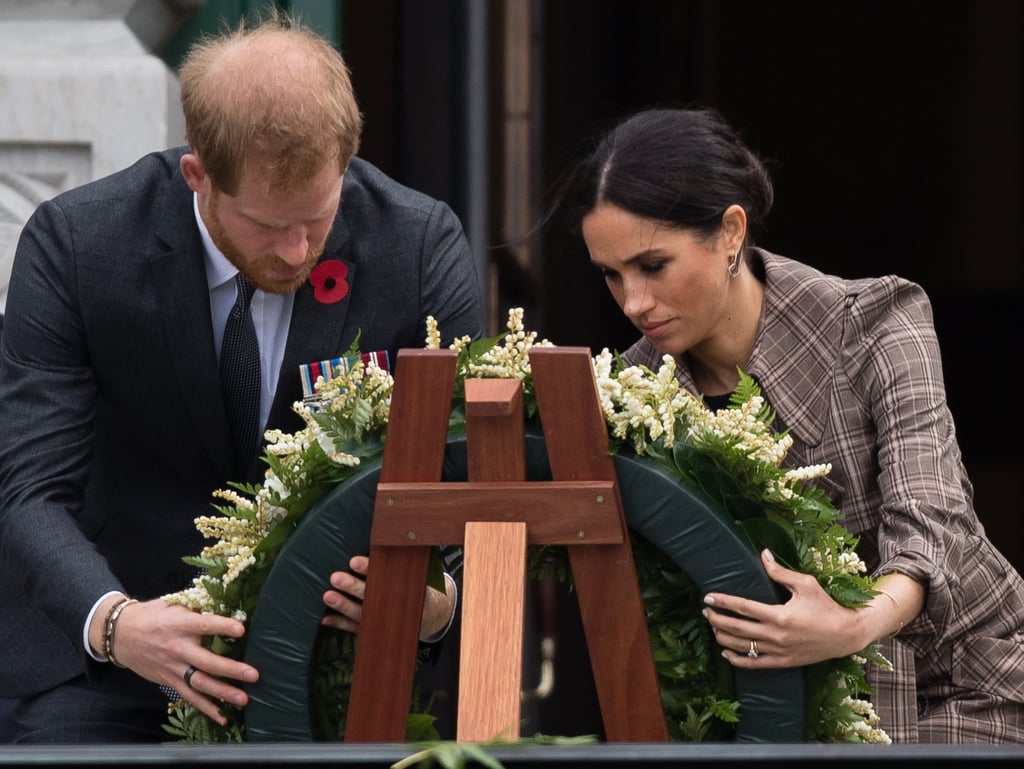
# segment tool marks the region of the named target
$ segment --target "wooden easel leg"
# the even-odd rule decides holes
[[[356,642],[357,655],[345,733],[346,742],[403,742],[406,738],[406,729],[414,680],[418,630],[421,621],[430,554],[429,547],[400,548],[388,547],[370,547],[371,566],[378,578],[367,585],[363,626]]]
[[[668,737],[642,604],[637,588],[636,573],[629,541],[622,545],[602,545],[569,548],[574,583],[579,597],[580,610],[598,694],[606,738],[610,742],[664,742]]]
[[[346,742],[399,742],[405,739],[430,553],[429,546],[395,548],[374,545],[377,535],[371,530],[370,569],[367,580],[363,619],[357,646],[345,736]],[[391,420],[381,468],[380,482],[437,481],[441,477],[455,372],[455,352],[446,350],[401,350],[396,365],[396,384],[392,401]]]
[[[457,740],[471,742],[484,742],[499,738],[511,740],[520,737],[523,637],[527,534],[524,522],[495,523],[467,522],[465,530],[465,557]]]
[[[568,548],[607,739],[612,742],[668,741],[668,733],[661,704],[659,688],[621,499],[616,489],[615,497],[624,541],[617,545],[600,545]],[[615,479],[614,463],[608,452],[608,433],[601,409],[589,349],[555,348],[534,348],[530,354],[535,387],[554,480],[586,480]]]
[[[498,738],[515,739],[520,733],[522,661],[527,531],[525,522],[486,523],[469,521],[465,522],[462,623],[457,738],[461,741],[481,742]],[[478,380],[466,380],[467,468],[470,481],[522,481],[526,478],[522,388],[517,380]]]

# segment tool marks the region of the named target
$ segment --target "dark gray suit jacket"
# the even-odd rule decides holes
[[[193,518],[211,512],[211,492],[234,477],[231,442],[220,390],[202,248],[193,212],[193,197],[179,173],[180,149],[146,156],[129,169],[64,194],[42,205],[26,226],[18,247],[7,302],[7,322],[0,347],[0,650],[0,696],[21,696],[51,687],[87,670],[81,628],[99,595],[114,588],[146,600],[184,587],[192,576],[180,557],[198,552],[204,543],[194,528]],[[423,347],[426,315],[435,315],[445,338],[480,335],[482,327],[478,281],[461,225],[447,206],[395,183],[366,162],[354,158],[344,178],[342,205],[321,259],[341,259],[348,267],[349,294],[337,304],[319,304],[308,284],[299,289],[269,426],[291,431],[301,426],[289,406],[301,397],[299,365],[343,354],[359,333],[363,351]],[[249,479],[260,479],[262,466],[256,462]]]

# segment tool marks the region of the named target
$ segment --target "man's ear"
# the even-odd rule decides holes
[[[192,153],[186,153],[181,158],[179,163],[180,169],[185,180],[190,189],[197,193],[205,195],[210,193],[211,189],[211,181],[205,170],[203,163],[198,156]]]
[[[725,248],[731,254],[736,252],[742,246],[746,234],[747,222],[745,210],[737,204],[729,205],[723,215],[722,220],[721,234]]]

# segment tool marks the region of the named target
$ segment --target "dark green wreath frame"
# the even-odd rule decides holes
[[[322,594],[329,574],[354,555],[368,553],[373,509],[381,462],[371,463],[331,491],[303,517],[273,565],[251,618],[245,660],[261,671],[260,681],[249,687],[250,701],[244,712],[248,740],[254,742],[315,740],[310,712],[313,653],[323,611]],[[614,460],[629,529],[662,550],[693,582],[702,594],[713,591],[742,595],[764,603],[780,603],[778,589],[766,576],[754,549],[737,525],[701,493],[651,458],[620,454]],[[734,669],[735,698],[741,705],[735,735],[736,742],[799,742],[804,739],[804,681],[801,669],[755,670]],[[465,434],[449,435],[442,480],[466,481]],[[529,480],[550,480],[543,438],[529,433],[526,442]]]

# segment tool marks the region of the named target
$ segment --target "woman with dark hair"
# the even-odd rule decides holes
[[[749,669],[802,666],[855,653],[879,639],[894,671],[870,670],[874,706],[894,741],[983,742],[1024,741],[1024,581],[986,537],[977,518],[945,396],[940,355],[928,299],[920,287],[897,277],[847,281],[753,246],[750,232],[765,219],[773,200],[772,184],[761,162],[719,115],[708,110],[656,110],[637,113],[609,131],[569,178],[564,199],[618,306],[644,336],[625,353],[625,362],[657,369],[664,354],[675,357],[679,381],[713,407],[725,405],[743,370],[755,378],[794,442],[786,463],[796,466],[832,463],[832,473],[818,482],[843,514],[845,526],[860,539],[859,554],[879,580],[880,593],[860,609],[845,608],[828,597],[812,576],[785,569],[765,550],[761,558],[768,576],[790,593],[785,604],[770,605],[716,592],[705,597],[706,615],[730,664]]]

